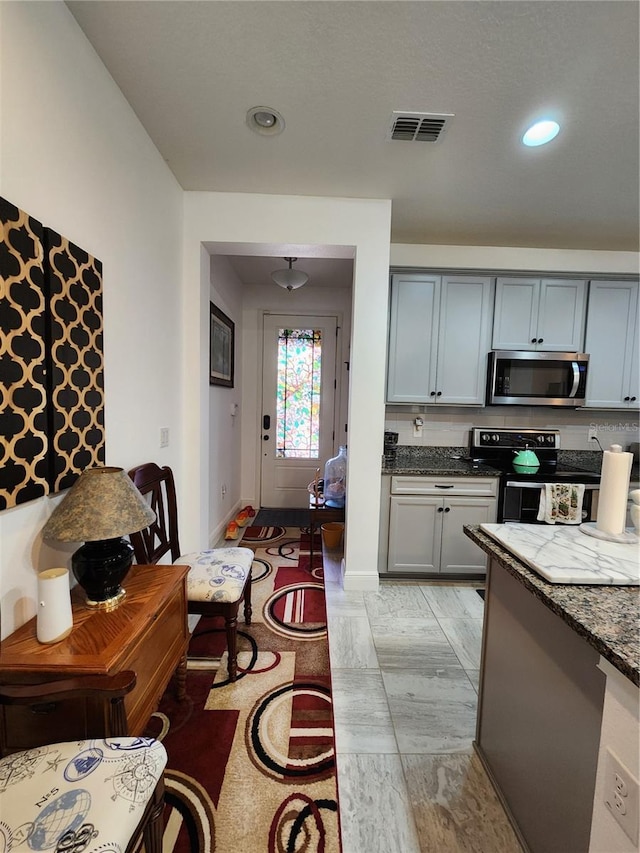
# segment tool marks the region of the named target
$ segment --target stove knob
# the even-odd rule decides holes
[[[499,441],[499,437],[498,434],[493,434],[492,436],[492,440],[495,442],[497,442]]]
[[[543,444],[545,440],[545,439],[544,435],[539,435],[536,440],[539,444]]]
[[[481,435],[481,437],[483,441],[488,441],[490,437],[489,434],[485,433]]]

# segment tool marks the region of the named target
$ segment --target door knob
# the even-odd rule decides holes
[[[269,435],[263,435],[263,441],[268,441],[269,439]]]

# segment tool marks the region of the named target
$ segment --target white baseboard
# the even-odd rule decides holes
[[[225,540],[224,537],[226,530],[228,524],[236,518],[239,512],[247,504],[239,501],[234,508],[227,519],[216,526],[209,536],[209,548],[222,547],[230,547],[239,542],[241,536],[236,540]]]

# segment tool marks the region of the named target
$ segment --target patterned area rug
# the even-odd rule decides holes
[[[246,528],[241,544],[256,551],[253,567],[253,621],[247,628],[239,618],[239,677],[233,685],[227,680],[225,644],[221,621],[201,618],[190,644],[190,656],[222,656],[218,670],[188,669],[186,702],[178,703],[171,683],[146,732],[162,739],[169,756],[166,774],[167,804],[165,816],[164,853],[232,853],[340,853],[340,846],[330,673],[326,623],[321,546],[314,547],[314,567],[310,567],[308,529],[261,526]]]

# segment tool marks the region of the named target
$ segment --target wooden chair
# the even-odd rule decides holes
[[[0,842],[20,844],[22,839],[30,849],[65,850],[121,850],[131,853],[144,841],[145,853],[162,853],[164,790],[164,773],[167,757],[163,744],[153,738],[128,737],[124,696],[135,686],[136,676],[133,671],[124,671],[112,676],[88,676],[33,685],[0,685],[0,706],[25,706],[27,712],[45,714],[56,702],[98,695],[105,703],[105,737],[82,738],[71,742],[35,745],[26,750],[9,752],[0,759]]]
[[[130,470],[129,475],[142,495],[149,495],[150,505],[156,514],[156,520],[150,527],[130,536],[138,564],[156,564],[165,554],[170,553],[172,563],[190,566],[187,578],[188,613],[224,618],[227,639],[228,677],[233,682],[237,677],[237,620],[240,603],[244,602],[245,625],[251,625],[251,565],[255,556],[251,549],[239,547],[209,549],[184,555],[180,554],[176,495],[173,474],[168,466],[160,467],[154,463],[146,463]]]

